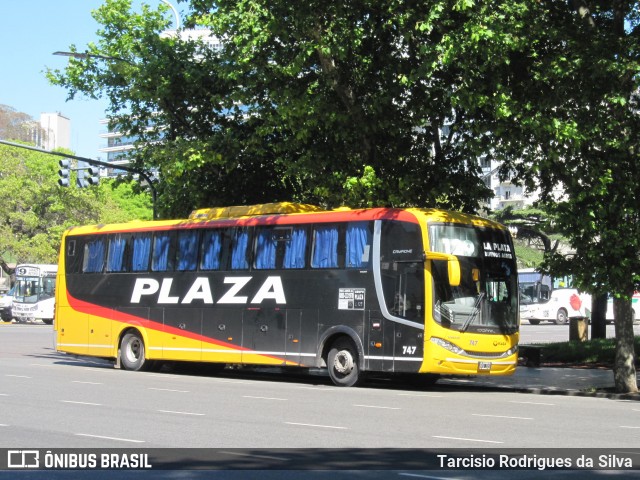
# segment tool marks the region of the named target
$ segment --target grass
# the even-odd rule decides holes
[[[570,366],[599,367],[605,367],[612,368],[615,360],[615,339],[610,338],[606,339],[594,339],[583,342],[577,341],[571,341],[536,345],[541,351],[541,364],[558,364]],[[640,337],[635,336],[635,344],[636,358],[640,353]]]

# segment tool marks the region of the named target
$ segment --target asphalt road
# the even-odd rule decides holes
[[[39,325],[0,326],[0,448],[69,449],[154,449],[158,448],[211,449],[232,456],[223,463],[234,470],[262,462],[268,469],[291,468],[291,462],[334,465],[330,478],[357,478],[345,471],[366,471],[369,478],[478,478],[466,470],[421,471],[402,458],[388,458],[383,455],[401,449],[415,449],[431,459],[435,452],[473,448],[488,452],[519,448],[555,457],[578,451],[599,453],[626,452],[640,462],[640,411],[635,402],[613,401],[608,399],[565,396],[549,397],[451,386],[413,387],[389,379],[374,380],[361,388],[335,388],[324,374],[280,374],[272,370],[230,371],[215,375],[198,370],[168,371],[157,373],[119,371],[107,362],[58,354],[53,349],[52,327]],[[491,472],[491,478],[511,478],[508,470]],[[536,470],[519,472],[519,478],[535,478]],[[389,463],[397,462],[398,468],[388,472]],[[564,476],[582,472],[561,470]],[[547,326],[560,332],[568,327]],[[107,473],[93,472],[92,479]],[[357,461],[345,461],[345,453]],[[43,478],[56,478],[50,471]],[[260,478],[270,478],[267,471]]]

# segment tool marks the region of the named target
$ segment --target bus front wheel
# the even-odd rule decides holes
[[[361,379],[358,361],[358,356],[356,348],[352,341],[343,338],[338,340],[332,345],[327,357],[327,364],[330,378],[335,385],[348,387],[356,385]]]
[[[562,308],[560,308],[557,312],[555,324],[562,325],[567,323],[568,321],[568,313],[566,309]]]
[[[146,363],[145,356],[145,347],[144,342],[140,335],[136,332],[128,332],[122,339],[120,349],[120,359],[122,367],[126,370],[133,370],[135,371],[142,370]]]

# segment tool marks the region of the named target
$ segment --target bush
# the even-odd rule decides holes
[[[576,341],[553,343],[539,345],[541,352],[542,363],[555,363],[578,366],[583,365],[589,367],[600,366],[613,367],[615,359],[615,338],[609,338],[607,339],[595,339],[583,342]],[[640,337],[635,336],[635,344],[636,358],[640,352]]]

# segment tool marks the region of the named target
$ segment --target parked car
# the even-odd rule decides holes
[[[15,287],[13,287],[6,293],[0,295],[0,320],[7,322],[12,320],[12,310],[13,298]]]
[[[640,292],[634,292],[632,299],[632,312],[634,320],[634,323],[640,323]],[[608,298],[606,317],[606,321],[610,323],[614,323],[613,300],[612,296]]]
[[[565,324],[569,322],[569,319],[575,317],[586,318],[590,317],[591,301],[591,296],[580,292],[574,288],[559,288],[551,291],[548,301],[547,299],[537,302],[528,304],[521,302],[520,307],[520,316],[521,320],[527,320],[531,324],[536,325],[543,321],[547,321],[558,324]]]

